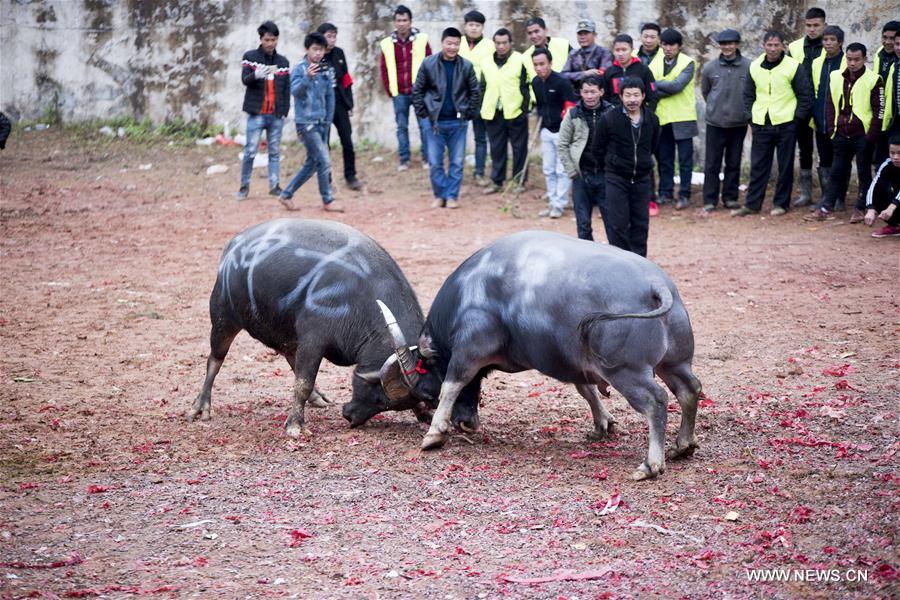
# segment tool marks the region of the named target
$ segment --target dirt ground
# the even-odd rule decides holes
[[[0,297],[0,588],[3,597],[205,597],[392,598],[895,597],[900,593],[898,426],[898,273],[899,239],[870,239],[870,229],[840,220],[810,226],[797,210],[780,219],[666,210],[651,222],[649,254],[676,282],[692,318],[697,349],[693,366],[705,389],[697,427],[702,448],[655,480],[635,483],[627,478],[646,453],[647,424],[616,392],[608,403],[620,426],[609,442],[589,443],[590,413],[574,389],[535,373],[491,375],[484,390],[479,435],[453,434],[447,448],[425,454],[418,450],[424,430],[411,413],[387,413],[352,431],[339,413],[349,394],[351,369],[324,364],[317,383],[334,404],[308,412],[313,438],[294,442],[281,429],[292,396],[287,363],[244,333],[238,337],[217,381],[211,422],[188,424],[182,416],[200,389],[208,346],[208,299],[222,248],[233,235],[254,223],[285,215],[256,171],[249,201],[236,203],[238,149],[73,139],[53,129],[14,135],[0,159],[2,293]],[[558,221],[537,219],[543,183],[538,172],[514,219],[499,196],[484,198],[465,186],[460,210],[431,210],[427,173],[417,167],[398,177],[392,155],[369,152],[359,157],[366,193],[338,192],[348,212],[334,217],[376,238],[400,263],[426,310],[443,280],[466,256],[501,235],[531,227],[575,234],[571,211]],[[298,194],[301,218],[324,218],[313,181]],[[785,569],[790,581],[761,583],[756,569]],[[302,152],[288,146],[283,182],[299,167]],[[672,398],[668,438],[671,444],[681,415]],[[207,166],[228,163],[227,174],[207,176]]]

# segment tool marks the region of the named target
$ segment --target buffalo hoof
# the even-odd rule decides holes
[[[663,473],[665,469],[665,465],[660,465],[655,463],[649,464],[645,461],[632,473],[631,478],[634,481],[639,481],[654,478]]]
[[[211,408],[209,403],[204,403],[197,399],[191,409],[188,410],[186,414],[186,418],[189,423],[193,422],[199,415],[201,421],[209,421],[211,418]]]
[[[307,405],[317,408],[324,408],[330,405],[330,401],[315,388],[307,400]]]
[[[602,424],[586,434],[586,438],[590,441],[605,441],[614,431],[615,421],[611,419],[604,424]]]
[[[421,446],[421,450],[430,450],[442,448],[447,442],[449,436],[445,433],[439,432],[429,432],[424,437]]]
[[[480,427],[477,422],[474,423],[466,421],[460,421],[456,423],[457,429],[462,432],[472,434],[477,433]]]
[[[418,421],[422,423],[430,425],[434,415],[434,411],[427,407],[424,403],[420,402],[412,409]]]
[[[692,440],[684,444],[679,444],[675,447],[668,450],[666,454],[667,459],[674,460],[687,458],[693,455],[694,451],[700,447],[696,440]]]
[[[311,431],[304,425],[295,424],[286,425],[285,430],[286,434],[290,437],[294,439],[299,439],[302,437],[311,437]]]

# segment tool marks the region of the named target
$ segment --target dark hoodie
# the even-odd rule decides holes
[[[659,144],[660,128],[658,117],[644,105],[641,109],[641,122],[638,127],[634,127],[624,107],[617,107],[606,112],[602,117],[599,129],[600,138],[597,143],[604,148],[606,157],[605,168],[607,174],[614,174],[632,181],[638,180],[650,174],[654,166],[653,157]]]
[[[644,84],[646,97],[645,101],[650,108],[654,109],[657,101],[654,78],[649,68],[637,57],[630,57],[630,63],[623,67],[616,59],[605,72],[605,98],[615,105],[621,105],[620,91],[622,82],[625,77],[631,76],[640,78]]]

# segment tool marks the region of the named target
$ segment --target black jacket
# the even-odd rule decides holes
[[[8,137],[11,131],[11,124],[9,120],[6,115],[0,112],[0,150],[5,149],[6,142]]]
[[[616,60],[605,72],[605,85],[604,96],[606,100],[617,105],[621,105],[620,93],[622,81],[625,77],[632,76],[640,78],[644,83],[646,97],[645,102],[651,109],[655,109],[658,99],[655,89],[654,78],[649,68],[635,56],[630,63],[623,68]]]
[[[571,83],[556,72],[552,72],[546,81],[536,76],[532,79],[532,88],[535,94],[537,111],[541,119],[541,127],[547,129],[553,133],[558,132],[566,109],[576,104],[577,98]]]
[[[631,121],[624,108],[619,106],[607,111],[601,119],[598,144],[605,149],[605,169],[607,174],[613,174],[634,181],[650,174],[654,166],[653,157],[658,147],[660,132],[659,119],[646,105],[641,108],[642,121],[638,129],[633,128]]]
[[[335,84],[335,102],[342,103],[347,110],[352,110],[354,106],[352,87],[352,79],[349,74],[349,69],[345,55],[342,49],[338,47],[334,47],[331,52],[325,54],[322,62],[330,66],[334,71],[335,76],[334,80]]]
[[[412,99],[416,115],[420,118],[429,118],[433,124],[437,122],[446,90],[446,74],[441,61],[442,53],[438,52],[426,58],[420,66],[412,92]],[[481,105],[481,91],[471,62],[457,55],[454,70],[452,96],[456,110],[462,119],[471,120],[478,115]]]
[[[283,56],[274,51],[272,55],[267,55],[261,47],[244,53],[242,60],[242,70],[241,79],[246,88],[242,110],[251,115],[259,115],[265,98],[266,79],[257,79],[254,72],[258,66],[273,65],[277,67],[274,78],[275,84],[275,100],[274,115],[278,117],[286,117],[290,108],[290,70],[289,61]]]

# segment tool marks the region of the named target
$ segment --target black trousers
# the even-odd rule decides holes
[[[830,169],[833,163],[834,154],[832,140],[827,134],[816,131],[815,134],[815,139],[816,147],[819,157],[819,168]]]
[[[495,185],[502,186],[506,180],[507,160],[507,145],[512,145],[513,163],[513,179],[517,178],[522,171],[526,169],[526,163],[528,147],[528,118],[525,112],[513,119],[504,119],[502,112],[498,112],[494,119],[485,122],[489,142],[492,165],[490,178]],[[521,183],[525,183],[527,179],[527,170],[522,176]]]
[[[647,174],[633,181],[631,179],[606,172],[606,196],[600,200],[600,209],[607,238],[610,245],[633,252],[646,258],[649,226],[649,205],[651,193],[651,176]]]
[[[813,165],[813,153],[814,129],[808,125],[808,120],[801,124],[797,124],[796,129],[796,135],[797,145],[799,149],[799,160],[801,169],[811,169]]]
[[[349,110],[343,102],[336,99],[333,123],[337,130],[342,148],[345,180],[349,182],[356,178],[355,155],[352,138],[352,128],[350,119]],[[326,144],[330,141],[330,128]]]
[[[724,128],[711,125],[707,123],[706,128],[705,162],[703,196],[703,204],[717,206],[721,187],[721,196],[723,203],[738,202],[742,149],[747,130],[746,125],[735,127]],[[722,167],[724,157],[724,179],[720,186],[719,174]]]
[[[574,179],[572,187],[573,195],[573,206],[576,219],[577,238],[593,241],[592,219],[594,206],[601,207],[605,196],[605,175],[602,171],[597,173],[583,173]]]
[[[778,169],[779,172],[773,201],[774,205],[785,209],[789,208],[791,191],[793,183],[794,155],[796,142],[794,122],[778,125],[752,126],[751,167],[749,184],[744,206],[754,211],[761,210],[770,176],[774,156],[777,150]]]
[[[832,141],[834,153],[834,159],[831,170],[832,193],[824,199],[823,206],[826,210],[833,210],[837,204],[844,203],[848,189],[852,170],[852,162],[856,161],[859,188],[859,192],[855,205],[855,209],[864,210],[865,206],[865,197],[872,180],[871,166],[874,149],[874,144],[868,143],[864,135],[851,138],[836,135]]]

